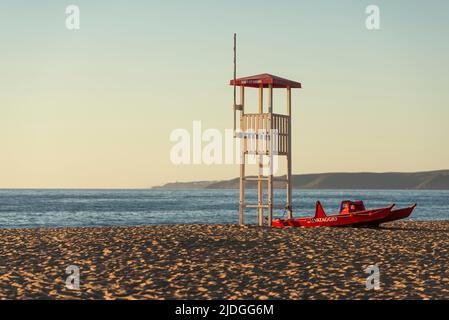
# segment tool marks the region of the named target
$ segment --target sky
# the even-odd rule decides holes
[[[266,72],[301,82],[304,88],[292,92],[293,173],[345,172],[425,171],[449,168],[449,58],[448,29],[449,1],[355,1],[251,1],[102,1],[46,1],[0,1],[0,188],[145,188],[173,181],[210,180],[233,178],[239,175],[238,165],[174,164],[169,157],[175,142],[169,140],[173,130],[183,128],[191,132],[194,121],[201,121],[202,129],[215,128],[221,131],[232,127],[232,44],[233,32],[238,33],[238,76],[247,76]],[[380,10],[380,30],[368,30],[365,25],[367,5],[377,5]],[[80,7],[80,30],[66,29],[66,7],[71,4]],[[284,112],[284,91],[275,89],[274,110]],[[256,91],[247,89],[246,103],[248,110],[257,106]]]

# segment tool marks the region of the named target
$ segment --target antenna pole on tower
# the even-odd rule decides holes
[[[236,33],[234,33],[234,45],[233,50],[234,54],[233,63],[233,77],[234,81],[233,88],[233,130],[235,136],[236,128],[236,111],[237,107],[236,96]]]

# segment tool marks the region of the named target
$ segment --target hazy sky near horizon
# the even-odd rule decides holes
[[[222,131],[232,126],[232,89],[228,84],[232,76],[232,34],[238,33],[238,76],[246,76],[265,72],[302,82],[304,88],[293,92],[293,173],[346,171],[417,171],[449,168],[449,41],[449,1],[362,1],[358,0],[328,1],[100,1],[8,1],[0,0],[0,6],[0,173],[0,188],[143,188],[171,181],[206,180],[232,178],[239,174],[238,165],[173,165],[170,160],[170,133],[178,127],[192,131],[192,121],[201,120],[203,129],[216,128]],[[68,4],[78,5],[81,12],[81,29],[73,32],[65,27],[65,9]],[[365,8],[371,4],[380,6],[381,30],[372,31],[365,29]],[[275,110],[284,111],[283,92],[275,90]],[[257,106],[256,94],[248,89],[247,102],[249,108]]]

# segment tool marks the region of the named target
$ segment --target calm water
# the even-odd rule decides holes
[[[0,228],[75,226],[145,225],[152,224],[199,223],[213,224],[218,223],[238,223],[238,190],[97,190],[0,190]],[[313,214],[315,201],[320,199],[327,213],[334,213],[338,211],[340,201],[344,199],[363,199],[368,208],[381,207],[394,202],[398,207],[407,206],[414,202],[419,203],[410,219],[417,220],[436,220],[449,219],[449,191],[369,190],[358,191],[352,190],[294,190],[294,210],[296,217]],[[253,224],[256,220],[255,209],[247,209],[247,221]],[[255,202],[256,198],[255,190],[249,190],[248,195],[248,202]],[[283,217],[283,210],[277,210],[274,216]],[[277,199],[283,199],[285,193],[279,190]]]

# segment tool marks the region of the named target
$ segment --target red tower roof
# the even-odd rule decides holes
[[[261,85],[266,88],[271,84],[275,88],[285,88],[289,87],[294,88],[301,88],[301,83],[282,78],[280,77],[265,73],[266,74],[262,74],[246,77],[236,79],[236,86],[252,87],[257,88]],[[234,80],[230,80],[230,85],[234,85]]]

